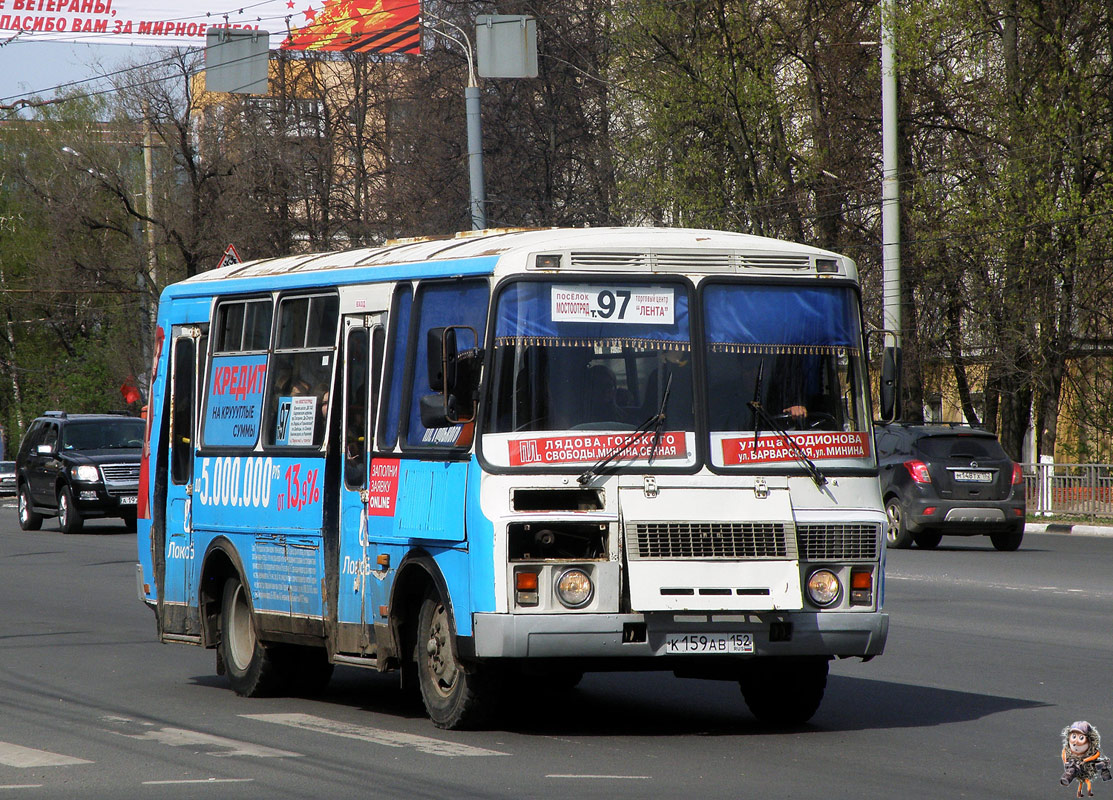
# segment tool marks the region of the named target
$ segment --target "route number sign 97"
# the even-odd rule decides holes
[[[554,322],[585,322],[623,324],[673,324],[675,313],[673,288],[664,287],[641,287],[624,284],[614,286],[584,285],[556,285],[551,288],[551,317]]]

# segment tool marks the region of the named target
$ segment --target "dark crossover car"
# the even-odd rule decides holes
[[[1022,541],[1026,512],[1024,479],[1021,467],[1007,456],[996,437],[988,431],[960,425],[923,425],[896,423],[875,426],[875,438],[880,468],[881,487],[889,522],[887,545],[896,548],[908,548],[914,541],[919,547],[932,548],[938,545],[943,535],[988,535],[996,549],[1004,551],[1016,550]]]
[[[142,419],[120,415],[48,412],[33,422],[23,439],[15,462],[20,525],[23,530],[39,530],[44,516],[57,516],[63,533],[78,533],[87,517],[117,517],[123,519],[129,530],[135,530],[137,494],[145,423]]]

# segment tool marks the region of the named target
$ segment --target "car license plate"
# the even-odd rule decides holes
[[[961,482],[969,482],[988,483],[993,481],[993,472],[957,471],[954,474],[955,480]]]
[[[129,495],[125,496],[120,496],[120,505],[137,505],[137,496],[133,495]]]
[[[668,634],[665,638],[664,654],[704,654],[727,653],[754,653],[753,634],[708,634]]]

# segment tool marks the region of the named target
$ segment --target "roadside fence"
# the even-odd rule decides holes
[[[1100,517],[1113,517],[1113,464],[1085,464],[1055,463],[1045,459],[1040,463],[1023,464],[1028,514],[1039,516],[1066,515]]]

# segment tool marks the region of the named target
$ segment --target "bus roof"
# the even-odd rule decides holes
[[[857,279],[856,268],[852,260],[822,249],[796,243],[735,232],[677,228],[617,227],[593,228],[507,229],[458,233],[454,236],[394,240],[382,246],[254,260],[207,271],[176,285],[178,295],[210,294],[248,289],[239,282],[267,278],[272,286],[320,285],[322,271],[355,270],[357,275],[332,275],[329,282],[477,274],[500,274],[528,270],[542,272],[549,270],[531,261],[537,253],[562,256],[556,271],[738,273],[749,267],[761,267],[763,273],[816,274],[815,259],[834,261],[834,274]]]

